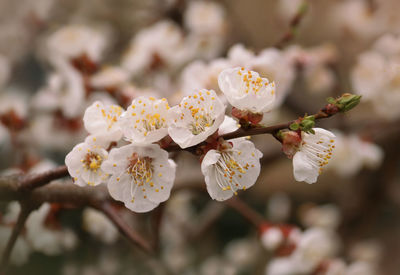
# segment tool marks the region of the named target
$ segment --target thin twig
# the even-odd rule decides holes
[[[121,234],[123,235],[134,244],[138,246],[143,249],[146,253],[152,254],[153,252],[152,245],[151,247],[150,243],[146,240],[129,226],[119,215],[115,209],[113,207],[111,203],[107,202],[106,202],[102,204],[101,204],[99,208],[113,223],[118,229]]]
[[[153,214],[152,219],[153,225],[152,223],[154,234],[154,242],[153,240],[155,250],[158,251],[160,246],[160,233],[162,224],[163,216],[164,218],[165,203],[162,203],[156,208]]]
[[[210,201],[202,212],[199,219],[200,221],[199,223],[188,236],[188,239],[192,241],[198,239],[205,234],[220,217],[224,212],[226,209],[226,205],[224,204],[218,203],[214,201]]]
[[[243,201],[239,198],[237,197],[233,197],[225,202],[227,205],[235,210],[240,214],[247,220],[257,228],[263,223],[265,223],[265,220],[262,215],[261,215],[250,207],[250,206]]]
[[[290,21],[289,25],[289,29],[283,36],[275,45],[276,48],[281,48],[289,42],[294,39],[297,33],[299,25],[306,14],[308,9],[308,5],[307,1],[303,1],[299,6],[297,11],[296,13]]]
[[[28,175],[21,181],[20,186],[20,190],[25,191],[31,190],[45,185],[49,183],[53,180],[59,179],[63,177],[69,176],[68,172],[67,167],[64,165],[54,169],[40,174]]]
[[[11,254],[14,247],[18,238],[18,237],[23,229],[26,221],[33,209],[33,208],[30,204],[26,203],[21,203],[21,210],[18,217],[17,221],[14,227],[13,228],[12,233],[8,241],[3,253],[0,265],[0,273],[1,273],[5,272],[8,266]]]

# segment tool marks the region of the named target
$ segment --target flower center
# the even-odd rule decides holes
[[[163,128],[165,125],[165,121],[167,121],[163,118],[161,118],[159,113],[152,114],[154,115],[148,114],[146,115],[146,119],[143,119],[141,120],[143,129],[145,130],[145,135],[147,135],[147,132],[150,131],[157,130]]]
[[[155,186],[152,180],[153,178],[153,171],[152,158],[146,157],[140,157],[135,153],[130,157],[128,166],[126,172],[130,175],[132,179],[131,188],[131,195],[132,199],[131,202],[133,203],[135,198],[135,194],[139,186],[142,190],[144,193],[146,190],[144,186],[146,183],[151,187]],[[143,197],[146,198],[146,196]]]
[[[194,120],[189,126],[189,128],[194,135],[197,135],[205,131],[206,128],[212,126],[215,120],[213,119],[209,113],[204,112],[204,108],[193,108],[192,107],[191,112],[192,117]]]
[[[122,109],[120,106],[116,106],[112,105],[113,106],[110,106],[108,111],[104,110],[106,109],[101,109],[102,115],[106,120],[108,124],[108,129],[109,129],[115,124],[122,113]]]
[[[320,175],[323,171],[323,167],[326,166],[331,158],[333,149],[335,148],[334,142],[333,138],[328,141],[321,138],[317,142],[313,142],[313,143],[303,141],[301,145],[301,149],[299,150],[304,150],[306,153],[308,157],[308,162],[314,167],[318,168],[318,171]]]
[[[241,154],[241,151],[230,149],[226,151],[220,152],[221,156],[215,165],[216,173],[216,182],[223,191],[232,190],[236,196],[237,194],[237,190],[241,189],[245,190],[247,188],[241,185],[240,182],[242,175],[246,173],[250,165],[247,162],[244,166],[235,160],[233,156],[235,153],[239,155]]]
[[[269,85],[268,81],[265,80],[267,79],[263,79],[260,77],[255,77],[252,73],[251,71],[247,71],[242,68],[238,71],[238,74],[242,79],[241,89],[239,91],[242,93],[248,94],[250,92],[254,92],[252,93],[257,94],[262,88],[267,86]],[[271,91],[272,95],[275,92]]]
[[[85,156],[85,158],[80,161],[84,164],[83,165],[85,170],[90,170],[94,172],[97,172],[101,165],[103,160],[101,156],[100,155],[93,152],[88,152]]]

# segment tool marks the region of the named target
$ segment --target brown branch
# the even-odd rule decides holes
[[[294,39],[297,33],[298,29],[299,26],[302,20],[305,16],[307,12],[308,8],[308,0],[304,1],[300,4],[296,13],[290,21],[289,25],[289,29],[281,38],[275,45],[276,48],[281,48],[289,42]]]
[[[257,228],[262,224],[265,223],[265,220],[262,215],[261,215],[250,207],[250,206],[243,201],[239,198],[238,197],[234,197],[224,202],[227,204],[227,205],[235,210],[240,214],[248,221],[252,224]]]
[[[200,221],[198,224],[188,236],[189,241],[197,240],[206,233],[225,211],[226,209],[226,205],[224,204],[218,203],[214,201],[210,201],[200,215]]]
[[[24,191],[28,191],[45,185],[49,183],[53,180],[59,179],[63,177],[69,176],[68,172],[67,167],[64,165],[54,169],[40,174],[28,175],[24,177],[20,184],[20,190]]]
[[[97,208],[101,211],[109,218],[118,229],[120,233],[126,237],[129,241],[135,245],[139,246],[141,248],[146,252],[150,254],[154,252],[152,247],[148,241],[147,241],[129,226],[119,215],[117,211],[113,208],[112,204],[108,202],[104,202]]]
[[[236,138],[248,136],[251,136],[263,134],[274,134],[278,131],[280,130],[289,128],[290,125],[296,121],[297,120],[294,120],[289,122],[275,125],[267,127],[254,127],[247,129],[239,128],[239,129],[235,131],[221,136],[222,138],[226,140]],[[320,119],[327,118],[333,115],[334,114],[329,114],[322,110],[321,109],[318,113],[314,114],[315,119]]]
[[[160,233],[165,210],[165,203],[161,203],[154,211],[152,217],[152,223],[154,235],[154,239],[153,244],[155,250],[158,251],[160,246]]]
[[[10,237],[4,250],[0,264],[0,273],[5,273],[8,266],[11,254],[14,247],[18,238],[24,227],[26,221],[33,209],[33,207],[27,203],[21,203],[21,210],[18,217],[17,221],[13,229]]]

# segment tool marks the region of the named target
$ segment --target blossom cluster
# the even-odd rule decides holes
[[[183,150],[197,145],[201,158],[201,170],[205,178],[207,190],[213,200],[223,201],[230,198],[240,190],[245,190],[254,185],[260,173],[260,160],[262,154],[253,143],[245,138],[238,138],[224,141],[223,135],[236,130],[241,125],[226,114],[226,106],[213,90],[199,89],[184,97],[178,105],[170,107],[167,100],[143,96],[135,98],[126,110],[117,105],[109,105],[97,101],[87,108],[83,119],[85,128],[90,134],[83,143],[77,144],[66,157],[65,161],[75,184],[79,186],[95,186],[106,182],[110,194],[114,199],[124,202],[125,206],[135,212],[145,212],[150,211],[169,198],[175,177],[176,164],[169,156],[167,151],[172,141]],[[262,77],[256,72],[237,67],[223,70],[218,77],[218,84],[226,99],[233,106],[232,115],[242,123],[245,117],[256,126],[255,117],[262,117],[273,109],[276,97],[275,84]],[[318,175],[331,157],[334,146],[334,135],[327,130],[315,128],[312,133],[294,132],[297,138],[295,143],[291,144],[295,152],[293,156],[294,174],[296,180],[312,183],[317,180]]]

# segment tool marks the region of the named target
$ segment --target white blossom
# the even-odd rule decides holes
[[[112,175],[108,182],[108,190],[113,198],[124,203],[127,208],[135,212],[147,212],[158,206],[158,204],[168,199],[175,177],[176,166],[174,162],[168,159],[168,153],[155,144],[151,144],[146,146],[137,146],[132,144],[117,148],[111,149],[108,159],[103,163],[101,168]]]
[[[202,160],[201,169],[205,179],[207,190],[212,199],[223,201],[228,199],[238,192],[238,190],[245,190],[254,185],[260,172],[260,164],[259,160],[262,156],[262,153],[256,149],[253,143],[243,138],[229,140],[231,141],[220,146],[220,149],[215,150],[213,149],[208,151]]]
[[[279,245],[281,245],[284,239],[284,237],[281,230],[279,228],[275,227],[271,227],[264,231],[261,236],[261,242],[264,247],[268,250],[272,250],[276,249]]]
[[[339,210],[335,205],[331,204],[325,204],[327,205],[315,206],[311,207],[311,208],[306,210],[302,217],[302,223],[307,227],[319,227],[327,229],[336,230],[340,223],[340,218],[341,218]]]
[[[51,209],[51,204],[45,203],[38,209],[31,213],[26,222],[26,237],[29,242],[34,250],[42,252],[48,255],[57,255],[65,250],[69,250],[74,248],[77,243],[77,239],[74,233],[67,229],[57,230],[59,229],[51,229],[47,227],[45,223],[46,218],[49,213]]]
[[[173,67],[181,64],[186,58],[186,52],[183,35],[178,26],[172,22],[168,21],[161,21],[145,29],[143,29],[138,33],[136,35],[131,42],[128,50],[122,58],[122,67],[132,74],[136,75],[158,66],[162,66]],[[163,40],[163,44],[159,42]]]
[[[90,208],[86,208],[83,212],[82,216],[83,220],[83,228],[87,231],[92,234],[99,239],[108,244],[114,243],[118,238],[118,230],[114,225],[104,214],[99,211]]]
[[[296,249],[291,256],[292,260],[296,263],[299,273],[308,273],[312,271],[321,261],[329,258],[335,255],[337,251],[338,247],[337,241],[334,235],[329,231],[319,228],[310,228],[305,231],[302,235],[299,242],[296,247]]]
[[[397,49],[400,42],[399,36],[384,36],[378,39],[372,49],[361,54],[358,58],[358,62],[354,68],[351,77],[354,90],[361,95],[367,100],[371,102],[374,111],[380,116],[389,120],[393,120],[400,117],[400,112],[398,106],[400,102],[400,53]]]
[[[189,96],[183,98],[180,104],[171,108],[168,113],[168,122],[169,120],[168,132],[171,138],[182,148],[186,148],[198,144],[203,141],[209,136],[216,132],[218,128],[224,120],[225,111],[225,107],[214,91],[201,89]]]
[[[95,143],[97,137],[93,136],[89,136],[86,141],[75,146],[71,152],[66,156],[65,161],[69,173],[73,179],[75,184],[82,187],[89,185],[93,186],[98,185],[106,181],[109,175],[101,168],[102,163],[107,159],[108,155],[107,151]]]
[[[253,70],[259,73],[261,77],[273,80],[276,85],[276,99],[275,106],[281,105],[288,94],[289,93],[296,76],[296,71],[294,62],[290,59],[286,51],[279,50],[275,48],[267,48],[262,50],[259,54],[249,61],[248,66]]]
[[[83,111],[85,97],[84,82],[81,74],[74,69],[71,65],[60,59],[57,59],[57,71],[48,76],[46,85],[38,91],[33,98],[33,106],[37,109],[43,111],[53,111],[61,109],[64,116],[68,118],[74,118],[80,116]]]
[[[16,241],[10,256],[10,262],[13,264],[18,265],[22,265],[24,264],[28,261],[30,253],[31,253],[31,249],[28,243],[25,239],[26,238],[19,237]],[[0,224],[0,257],[2,257],[8,241],[12,233],[13,229],[11,226],[1,226]]]
[[[295,264],[290,257],[277,257],[279,258],[274,258],[267,264],[265,275],[292,275],[296,273],[298,271]]]
[[[189,4],[187,9],[184,14],[184,22],[187,27],[189,31],[193,32],[197,34],[220,34],[224,31],[225,23],[225,14],[224,10],[217,2],[191,1]]]
[[[296,181],[304,181],[311,184],[316,182],[319,174],[322,173],[324,167],[331,158],[332,152],[335,147],[334,143],[335,139],[335,135],[327,130],[320,128],[314,128],[315,134],[301,132],[301,138],[302,140],[296,153],[293,158],[293,170]]]
[[[219,87],[224,94],[231,105],[241,110],[249,111],[255,113],[263,113],[273,110],[275,99],[275,86],[274,82],[270,83],[267,78],[261,78],[257,72],[250,71],[237,67],[238,68],[227,69],[221,72],[218,78]]]
[[[101,59],[108,42],[108,38],[107,34],[104,30],[82,25],[66,25],[53,33],[49,36],[46,42],[47,49],[50,50],[48,54],[50,58],[56,57],[60,57],[67,60],[81,56],[85,54],[94,61],[98,61]]]
[[[360,261],[356,261],[350,265],[349,266],[347,270],[346,275],[373,275],[377,274],[373,265],[367,262]]]
[[[90,84],[95,88],[99,89],[110,88],[117,88],[124,85],[125,84],[129,81],[129,75],[127,71],[120,67],[114,66],[109,66],[111,67],[106,67],[101,70],[95,74],[91,76],[90,80]]]
[[[85,128],[90,134],[98,136],[108,141],[118,141],[122,136],[122,131],[120,123],[120,117],[124,110],[120,106],[116,105],[111,105],[105,106],[101,101],[96,101],[90,106],[86,109],[83,119]]]
[[[168,111],[170,108],[166,99],[157,99],[153,97],[147,97],[141,96],[133,100],[131,104],[121,118],[121,127],[125,138],[135,144],[149,144],[160,140],[168,134],[167,121]]]
[[[370,168],[377,168],[383,162],[384,153],[382,149],[377,145],[371,142],[363,141],[358,135],[345,135],[339,131],[335,131],[336,140],[335,143],[335,153],[332,158],[327,167],[329,169],[333,169],[339,176],[346,177],[353,176],[361,170],[364,166]]]

